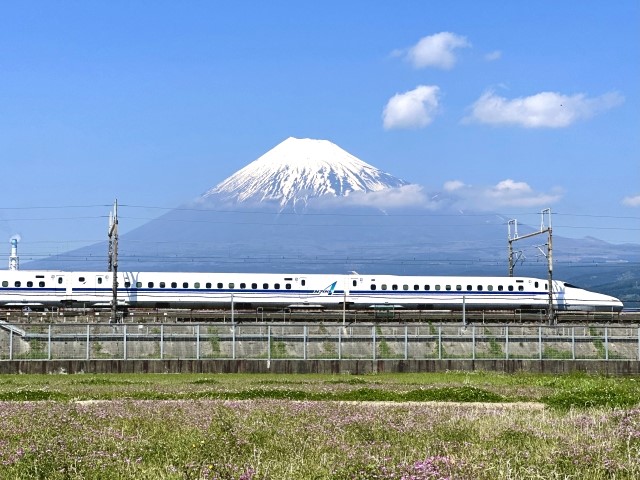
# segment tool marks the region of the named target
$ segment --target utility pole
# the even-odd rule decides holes
[[[518,235],[517,228],[517,220],[509,220],[508,225],[508,242],[509,264],[509,276],[513,276],[514,265],[513,256],[513,242],[538,235],[548,233],[547,248],[547,253],[542,252],[547,259],[548,271],[548,320],[550,325],[554,325],[556,321],[553,303],[553,269],[551,212],[550,207],[541,211],[541,226],[539,231],[521,236]],[[545,215],[547,218],[547,222],[545,225]],[[514,226],[514,232],[510,229]]]
[[[108,238],[109,236],[108,259],[108,270],[112,275],[112,291],[111,312],[110,323],[118,323],[117,304],[117,289],[118,285],[117,281],[118,259],[118,227],[117,204],[117,198],[114,203],[114,207],[112,212],[110,212],[109,221]]]

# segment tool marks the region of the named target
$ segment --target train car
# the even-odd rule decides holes
[[[353,308],[357,309],[378,308],[408,308],[418,310],[443,309],[546,309],[549,303],[548,280],[527,277],[405,276],[389,275],[327,274],[202,273],[168,272],[119,272],[117,280],[118,305],[122,308],[218,308],[233,305],[237,308]],[[110,306],[113,298],[113,275],[109,272],[81,272],[8,270],[0,272],[0,306],[37,308],[58,307],[80,307],[93,308]],[[561,281],[553,281],[553,307],[558,311],[594,311],[621,312],[623,303],[614,297],[585,290]]]

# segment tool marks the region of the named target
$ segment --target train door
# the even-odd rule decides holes
[[[305,277],[297,277],[296,280],[297,283],[298,297],[303,300],[307,298],[308,286],[308,279]]]
[[[105,298],[106,293],[109,286],[107,280],[107,276],[103,274],[98,274],[95,276],[94,289],[94,294],[97,299]]]
[[[71,282],[68,282],[66,276],[63,274],[52,274],[52,279],[54,287],[54,295],[59,298],[61,303],[66,303],[72,299],[72,289]]]

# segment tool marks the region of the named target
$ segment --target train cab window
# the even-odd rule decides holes
[[[424,288],[425,291],[429,291],[430,289],[430,285],[425,285]]]
[[[409,288],[409,286],[405,284],[404,286],[403,284],[403,290],[408,290]]]
[[[498,286],[498,291],[503,291],[503,286],[501,285]]]
[[[441,288],[441,286],[439,285],[435,285],[435,290],[439,291]]]
[[[6,281],[2,281],[2,287],[8,287],[8,281],[4,280]]]
[[[414,291],[420,290],[419,289],[419,285],[414,285],[414,288],[413,286]]]
[[[45,283],[44,281],[40,281],[39,283],[39,287],[45,287]]]
[[[263,283],[263,289],[267,290],[269,287],[268,283]]]
[[[177,282],[172,282],[171,284],[171,288],[175,288],[173,289],[177,288]]]
[[[235,283],[231,282],[228,284],[230,289],[236,288],[235,287]]]
[[[279,283],[275,283],[274,286],[275,289],[280,289],[280,285]]]
[[[199,289],[200,287],[200,282],[195,282],[194,284],[194,288]]]
[[[449,291],[452,289],[451,285],[446,285],[446,290]]]
[[[252,283],[251,286],[252,289],[256,289],[258,288],[257,283]]]
[[[382,284],[381,287],[382,290],[387,290],[387,286],[386,284]]]
[[[33,283],[32,281],[28,281],[27,283],[27,287],[33,287]]]
[[[291,289],[291,285],[292,284],[288,283],[286,284],[285,285],[285,289],[289,290]]]
[[[222,289],[223,287],[223,283],[217,283],[217,287],[218,289]]]
[[[21,282],[20,281],[16,281],[14,284],[15,287],[19,287],[21,286]]]
[[[483,286],[482,285],[478,285],[477,287],[477,291],[481,291],[483,290]]]
[[[125,281],[125,288],[129,288],[131,287],[131,283],[129,281]]]
[[[398,290],[398,286],[394,284],[393,286],[392,284],[392,290]]]
[[[489,290],[487,291],[493,291],[493,287],[492,285],[488,285],[487,289]]]
[[[240,287],[241,289],[245,289],[246,287],[246,283],[240,283]]]
[[[211,282],[207,282],[205,285],[206,290],[207,289],[210,289],[212,286]]]
[[[160,288],[165,288],[166,286],[165,282],[160,282],[159,285]]]
[[[521,285],[518,286],[518,291],[523,291],[524,289],[525,288]]]
[[[513,291],[514,289],[513,285],[509,285],[508,287],[508,291]]]
[[[142,288],[142,282],[136,282],[136,288]]]
[[[466,289],[468,290],[466,291],[472,291],[473,289],[472,285],[467,285]]]
[[[456,285],[456,289],[457,291],[461,291],[462,289],[462,285]]]
[[[372,290],[376,290],[376,286],[375,284],[371,284],[370,289]]]

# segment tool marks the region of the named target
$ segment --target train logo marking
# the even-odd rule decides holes
[[[323,289],[319,290],[315,290],[314,289],[313,294],[325,294],[332,295],[334,292],[337,282],[338,281],[334,281],[334,282]]]

